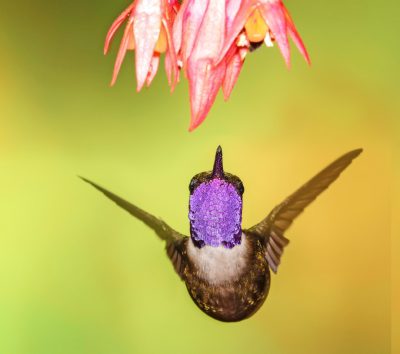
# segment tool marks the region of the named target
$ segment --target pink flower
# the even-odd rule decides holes
[[[288,37],[290,36],[308,63],[310,62],[308,54],[289,14],[281,0],[136,0],[114,21],[107,35],[104,52],[107,53],[114,34],[123,22],[127,22],[116,60],[111,85],[115,83],[118,73],[127,50],[136,50],[136,65],[137,91],[141,90],[145,83],[148,87],[157,72],[161,53],[165,53],[165,68],[172,91],[179,80],[180,68],[189,82],[189,90],[191,111],[190,132],[199,126],[207,116],[221,87],[225,100],[228,99],[235,85],[243,65],[247,53],[263,43],[270,47],[276,41],[288,66],[290,65],[290,51]]]
[[[214,102],[225,75],[226,67],[225,61],[221,61],[218,65],[214,65],[222,48],[225,37],[225,0],[186,0],[183,5],[178,15],[174,25],[174,39],[179,58],[181,59],[184,71],[189,81],[189,89],[191,108],[191,121],[189,129],[191,131],[197,127],[205,118]]]
[[[244,34],[239,34],[235,42],[231,44],[228,51],[224,53],[224,59],[227,66],[225,76],[222,85],[222,89],[225,101],[228,100],[242,68],[245,58],[249,50],[250,43]],[[227,0],[226,25],[226,34],[231,32],[236,17],[240,8],[241,2],[240,0]]]
[[[288,36],[290,36],[306,61],[310,64],[309,56],[300,36],[297,31],[288,11],[281,0],[240,0],[240,6],[227,34],[224,46],[220,54],[218,62],[222,60],[233,44],[244,40],[239,37],[244,35],[250,44],[250,48],[255,48],[264,42],[269,47],[273,46],[273,41],[277,42],[288,68],[290,65],[290,50]]]
[[[115,64],[111,85],[114,85],[127,50],[136,50],[135,60],[136,66],[137,91],[141,90],[144,84],[150,85],[158,69],[161,52],[166,54],[165,64],[168,80],[172,91],[178,79],[178,71],[176,55],[171,35],[173,22],[179,7],[177,0],[136,0],[121,13],[111,26],[106,37],[104,53],[107,54],[111,42],[116,32],[125,20],[127,22]]]
[[[229,97],[241,69],[247,51],[247,47],[232,46],[221,61],[215,64],[219,57],[224,44],[226,34],[232,24],[240,2],[236,0],[185,0],[175,20],[173,31],[173,36],[176,50],[184,71],[188,79],[191,108],[191,120],[189,130],[193,130],[203,122],[212,106],[221,86],[226,100]]]

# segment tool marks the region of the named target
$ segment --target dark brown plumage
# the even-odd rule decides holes
[[[266,298],[268,293],[270,282],[270,273],[268,268],[268,264],[264,256],[264,246],[261,239],[249,236],[248,239],[249,248],[246,255],[247,259],[246,266],[242,274],[240,274],[236,280],[213,284],[203,277],[201,272],[193,261],[188,257],[186,252],[183,253],[184,260],[185,265],[182,271],[182,277],[185,282],[188,291],[193,300],[200,309],[210,316],[218,320],[228,322],[238,321],[250,317],[262,305]],[[192,241],[186,238],[185,243]]]

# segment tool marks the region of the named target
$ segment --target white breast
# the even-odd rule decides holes
[[[201,248],[197,248],[190,239],[187,245],[187,253],[190,260],[196,267],[199,271],[201,277],[212,284],[218,284],[238,279],[242,274],[246,267],[248,256],[248,242],[245,235],[242,233],[242,242],[231,249],[224,248],[223,246],[215,247],[209,246],[207,245]]]

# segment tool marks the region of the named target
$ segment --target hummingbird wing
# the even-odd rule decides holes
[[[95,183],[83,177],[78,176],[84,181],[91,185],[102,193],[130,214],[140,220],[153,230],[162,240],[166,241],[166,247],[167,253],[174,266],[175,270],[182,279],[183,274],[185,249],[184,245],[188,238],[175,230],[163,221],[111,192]]]
[[[358,149],[347,153],[333,162],[272,210],[267,217],[259,223],[248,229],[248,232],[257,235],[265,239],[265,255],[270,267],[272,271],[276,273],[280,262],[284,247],[289,243],[288,239],[284,237],[284,233],[290,226],[294,220],[311,202],[315,200],[318,195],[328,188],[331,183],[336,180],[344,169],[349,166],[353,159],[357,157],[362,151],[362,149]]]

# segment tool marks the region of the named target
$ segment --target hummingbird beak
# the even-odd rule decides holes
[[[212,178],[223,178],[224,176],[223,166],[223,162],[222,149],[219,145],[216,151],[215,159],[212,174]]]

